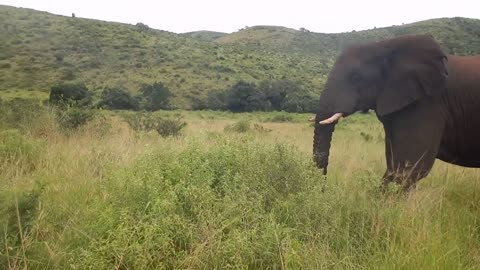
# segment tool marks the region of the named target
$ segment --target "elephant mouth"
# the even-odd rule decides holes
[[[345,113],[337,113],[333,114],[330,118],[325,119],[321,121],[319,121],[319,124],[324,125],[332,124],[338,121],[344,114]]]

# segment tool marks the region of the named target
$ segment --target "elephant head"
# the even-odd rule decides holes
[[[335,125],[341,117],[345,117],[357,111],[374,110],[380,119],[392,115],[426,96],[433,95],[445,89],[447,74],[447,58],[436,41],[429,35],[409,35],[391,39],[351,46],[345,49],[338,57],[329,74],[324,90],[321,95],[318,109],[315,120],[313,151],[314,160],[319,168],[323,169],[325,175],[327,170],[331,138]]]

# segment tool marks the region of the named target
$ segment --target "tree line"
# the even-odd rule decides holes
[[[264,80],[257,84],[243,80],[238,81],[230,87],[221,91],[209,91],[206,96],[201,98],[197,97],[192,102],[192,109],[197,110],[217,110],[237,112],[268,111],[307,112],[314,112],[317,105],[318,98],[300,82],[285,79],[277,80]],[[173,109],[171,98],[175,95],[161,82],[156,82],[152,84],[146,84],[141,87],[138,96],[121,87],[107,87],[101,91],[98,101],[94,102],[94,94],[83,84],[59,84],[51,88],[49,100],[50,104],[66,104],[84,107],[92,107],[116,110],[139,110],[152,111]]]
[[[173,109],[170,103],[171,98],[173,95],[169,89],[162,82],[156,82],[152,84],[145,84],[141,87],[138,95],[133,95],[126,89],[122,87],[107,87],[102,90],[98,101],[94,102],[94,94],[82,83],[63,83],[53,86],[50,91],[49,99],[49,103],[55,105],[63,105],[79,107],[101,108],[115,110],[141,110],[152,111]]]
[[[223,91],[212,91],[208,92],[206,98],[199,100],[193,101],[193,109],[228,110],[234,112],[271,111],[306,112],[314,112],[318,102],[318,96],[316,96],[304,86],[301,82],[283,79],[277,80],[263,80],[258,85],[252,82],[248,82],[243,80],[238,81],[234,85]]]

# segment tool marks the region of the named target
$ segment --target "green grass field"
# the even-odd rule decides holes
[[[181,137],[162,138],[154,132],[141,132],[132,130],[118,113],[104,113],[105,117],[97,117],[75,132],[63,133],[51,111],[42,110],[31,117],[18,118],[16,130],[12,130],[4,120],[0,134],[0,269],[322,269],[478,269],[480,264],[480,171],[458,167],[437,161],[431,174],[419,184],[417,190],[407,195],[383,194],[378,189],[384,168],[382,128],[373,115],[354,115],[341,121],[335,131],[328,179],[324,181],[310,158],[313,130],[307,119],[312,115],[272,113],[233,114],[229,113],[173,111],[156,113],[171,117],[181,117],[188,123]]]

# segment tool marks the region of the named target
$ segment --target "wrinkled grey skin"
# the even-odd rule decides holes
[[[315,118],[313,156],[317,166],[327,173],[330,144],[336,122],[323,125],[318,122],[330,117],[336,113],[343,113],[344,118],[357,111],[372,109],[383,124],[385,135],[386,170],[383,179],[385,185],[393,181],[402,184],[405,190],[411,189],[416,183],[430,172],[436,158],[454,164],[467,167],[480,167],[480,56],[463,57],[444,54],[437,42],[429,35],[409,35],[396,38],[349,47],[341,53],[332,69],[320,98],[319,110]]]

